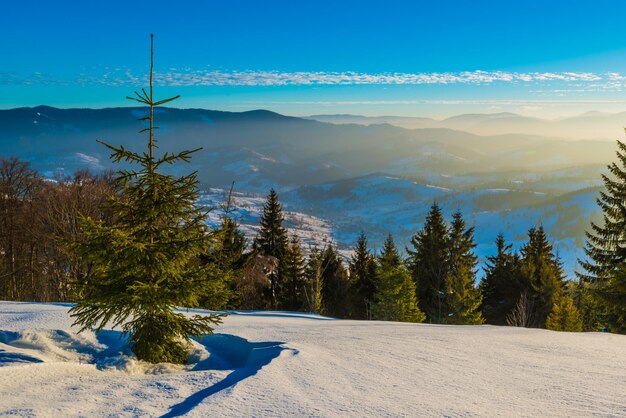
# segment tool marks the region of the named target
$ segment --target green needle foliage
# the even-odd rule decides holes
[[[581,332],[583,327],[582,321],[578,310],[576,307],[572,298],[568,296],[562,296],[554,305],[551,312],[546,321],[546,328],[552,330],[558,331]]]
[[[116,180],[122,192],[110,199],[115,219],[111,226],[87,217],[82,220],[83,238],[74,246],[80,256],[94,265],[95,273],[94,278],[85,283],[82,292],[83,297],[70,312],[82,330],[94,328],[98,331],[107,325],[118,326],[131,335],[133,350],[139,359],[154,363],[163,362],[182,363],[186,361],[189,336],[200,336],[213,333],[211,325],[221,323],[221,315],[190,316],[174,312],[175,307],[194,307],[214,278],[210,267],[199,262],[198,257],[207,248],[209,237],[205,223],[206,213],[196,207],[198,181],[195,173],[176,178],[161,171],[163,166],[182,161],[188,162],[193,151],[184,151],[177,154],[166,153],[158,159],[154,157],[154,108],[178,97],[158,101],[154,101],[152,84],[153,52],[151,35],[151,60],[149,93],[144,89],[132,99],[149,106],[149,116],[141,120],[149,121],[149,127],[145,129],[149,134],[148,152],[138,153],[104,143],[112,152],[111,157],[115,163],[125,161],[139,167],[135,170],[120,170]]]
[[[398,252],[390,234],[385,241],[383,249],[378,259],[379,272],[376,279],[376,290],[372,307],[372,315],[374,319],[381,320],[407,322],[424,322],[426,315],[419,309],[416,294],[416,287]]]
[[[605,191],[601,192],[597,202],[603,214],[603,222],[598,224],[591,223],[591,231],[587,233],[587,240],[585,251],[587,258],[580,261],[581,266],[586,270],[586,274],[579,274],[590,297],[597,319],[612,331],[626,334],[626,143],[618,141],[617,160],[608,166],[609,175],[602,175]],[[596,313],[602,311],[601,315]]]
[[[481,291],[475,287],[477,258],[472,251],[476,245],[474,241],[474,227],[467,227],[460,211],[453,214],[453,220],[450,228],[449,261],[448,275],[446,279],[447,290],[446,295],[446,302],[448,313],[443,322],[451,324],[470,325],[482,324],[484,319],[480,310],[482,299]]]

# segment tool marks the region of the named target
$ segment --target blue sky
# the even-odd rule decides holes
[[[0,24],[0,108],[45,104],[63,107],[95,107],[131,105],[123,98],[144,83],[148,64],[149,33],[155,32],[158,92],[184,96],[175,104],[181,107],[197,107],[238,111],[262,107],[293,115],[324,113],[390,114],[441,117],[464,112],[512,111],[536,116],[555,117],[589,110],[626,111],[626,12],[626,2],[612,1],[376,1],[171,1],[53,1],[3,1]]]

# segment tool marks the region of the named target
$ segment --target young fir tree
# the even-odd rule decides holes
[[[587,289],[592,297],[597,300],[597,304],[602,306],[607,314],[600,320],[614,332],[626,333],[626,266],[626,144],[617,140],[618,149],[617,154],[618,162],[611,163],[608,167],[610,175],[602,175],[606,191],[602,191],[597,201],[603,214],[603,220],[602,224],[591,223],[591,232],[587,232],[587,241],[585,249],[587,260],[580,260],[580,263],[587,273],[580,275],[581,279],[588,284]]]
[[[443,321],[450,324],[469,325],[483,324],[484,320],[480,309],[482,301],[482,296],[479,290],[475,287],[477,259],[473,251],[476,246],[473,235],[474,227],[467,228],[461,212],[455,212],[450,230],[449,241],[448,267],[446,281],[446,298],[445,302],[447,314]]]
[[[281,290],[279,303],[282,309],[292,311],[299,311],[306,308],[306,288],[307,284],[305,260],[302,251],[299,240],[294,235],[288,244],[284,258],[283,283]]]
[[[305,273],[307,282],[307,285],[305,289],[307,306],[307,310],[316,313],[321,314],[323,310],[322,289],[323,253],[316,247],[312,249],[312,250],[306,265]]]
[[[427,316],[428,321],[432,323],[442,323],[445,319],[446,309],[445,305],[446,285],[445,280],[448,274],[447,270],[448,266],[447,260],[449,249],[449,232],[440,208],[435,201],[427,215],[424,227],[411,240],[412,249],[407,248],[409,267],[417,289],[416,294],[421,309]]]
[[[323,313],[330,316],[341,318],[345,318],[349,315],[348,286],[349,285],[347,272],[337,251],[333,245],[328,245],[321,254],[321,272],[322,286],[321,290],[323,305]]]
[[[354,250],[354,254],[350,260],[349,267],[350,284],[352,305],[351,313],[351,317],[357,319],[371,319],[371,306],[376,288],[376,264],[375,259],[368,248],[368,242],[364,233],[361,233],[358,238]]]
[[[606,327],[608,322],[607,319],[611,317],[607,307],[594,293],[591,289],[593,284],[580,278],[576,283],[573,296],[575,303],[580,314],[583,324],[583,331],[588,332],[597,331]]]
[[[374,303],[372,307],[373,318],[379,320],[407,322],[423,322],[427,316],[419,309],[415,292],[415,285],[404,265],[400,265],[380,271],[377,281],[377,290],[374,297]]]
[[[581,332],[582,330],[582,321],[578,310],[576,307],[572,298],[565,295],[555,302],[551,312],[547,318],[546,323],[546,328],[552,330],[558,331]]]
[[[278,269],[269,277],[271,285],[269,291],[269,298],[270,306],[274,309],[279,308],[279,296],[283,280],[284,260],[288,245],[288,237],[286,228],[283,225],[284,219],[281,206],[276,192],[272,187],[264,205],[260,223],[260,229],[253,245],[255,251],[265,256],[275,257],[278,261]]]
[[[512,312],[520,298],[522,291],[520,280],[520,261],[518,255],[512,252],[512,246],[506,243],[503,235],[499,234],[496,240],[497,253],[495,256],[487,257],[487,261],[485,269],[485,276],[481,282],[480,287],[483,296],[482,313],[487,323],[494,325],[507,325],[507,316]]]
[[[239,230],[237,221],[227,213],[222,218],[219,228],[214,231],[214,240],[211,247],[201,258],[202,262],[221,274],[221,280],[213,281],[206,294],[201,297],[200,305],[206,309],[219,310],[238,307],[237,283],[241,279],[250,255],[245,252],[247,244],[245,235]]]
[[[425,316],[418,306],[415,285],[400,256],[390,233],[386,239],[378,259],[378,275],[376,279],[376,291],[374,297],[374,303],[372,307],[372,314],[374,319],[381,320],[408,322],[421,322],[425,321]]]
[[[563,291],[564,277],[560,261],[555,255],[552,246],[549,242],[542,226],[528,230],[529,240],[521,250],[521,266],[520,270],[522,282],[532,302],[534,308],[532,314],[534,322],[531,326],[545,327],[545,322],[555,303],[561,296]]]
[[[154,101],[152,83],[153,55],[151,34],[151,59],[149,92],[144,89],[133,99],[149,107],[148,122],[148,152],[138,153],[105,144],[111,150],[113,162],[127,161],[139,167],[133,170],[121,170],[117,178],[122,194],[111,197],[115,220],[111,227],[87,217],[82,221],[83,239],[76,244],[78,254],[93,265],[96,273],[92,279],[83,285],[82,298],[70,312],[82,330],[94,327],[99,331],[106,325],[119,326],[130,335],[133,350],[139,359],[154,363],[163,362],[184,363],[188,357],[186,343],[191,335],[200,336],[212,333],[212,325],[221,322],[220,316],[212,315],[188,317],[174,311],[174,307],[192,307],[198,305],[198,297],[203,294],[213,272],[198,262],[198,256],[207,248],[207,229],[205,225],[205,214],[195,205],[198,194],[196,173],[177,178],[162,172],[162,167],[179,161],[188,161],[193,151],[184,151],[178,154],[165,154],[158,158],[154,158],[154,108],[176,98]]]
[[[398,251],[391,234],[388,235],[384,242],[383,247],[380,254],[378,258],[378,263],[381,270],[393,269],[402,265],[403,261]]]

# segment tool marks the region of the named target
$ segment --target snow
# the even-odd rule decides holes
[[[622,416],[626,415],[626,336],[601,333],[562,333],[543,330],[487,326],[444,326],[382,322],[333,320],[310,314],[282,312],[234,312],[214,334],[193,345],[190,364],[183,366],[162,365],[152,366],[135,360],[117,330],[106,330],[98,335],[88,332],[76,335],[67,312],[70,305],[0,302],[0,415],[37,416],[218,416],[222,417],[265,416]]]
[[[329,242],[334,244],[332,227],[328,222],[318,217],[301,212],[284,209],[283,213],[286,227],[290,236],[298,237],[303,248],[304,255],[308,257],[313,247],[324,248]],[[239,228],[247,237],[251,241],[257,234],[266,197],[248,193],[232,192],[230,214],[239,223]],[[220,188],[211,188],[200,194],[199,203],[208,208],[215,208],[208,215],[208,225],[218,227],[221,223],[224,212],[221,208],[228,197],[228,191]]]

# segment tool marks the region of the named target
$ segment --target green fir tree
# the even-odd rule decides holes
[[[376,288],[376,275],[377,275],[375,258],[369,250],[367,238],[363,232],[358,237],[354,252],[349,264],[349,270],[352,308],[350,317],[357,319],[371,319],[371,306]]]
[[[281,289],[279,304],[281,309],[291,311],[300,311],[306,309],[306,288],[307,284],[306,271],[306,265],[299,240],[294,235],[288,244],[284,259],[283,282]]]
[[[521,266],[520,270],[522,283],[530,298],[534,308],[532,314],[534,322],[531,326],[540,327],[545,327],[545,322],[555,303],[561,296],[563,292],[564,276],[561,264],[552,247],[542,226],[528,230],[529,240],[521,250]]]
[[[270,306],[274,309],[279,309],[279,297],[283,280],[284,261],[288,246],[288,238],[287,229],[283,226],[284,218],[282,211],[282,207],[279,201],[277,192],[272,188],[265,202],[260,222],[260,228],[253,245],[255,251],[265,256],[275,257],[278,261],[278,267],[276,271],[269,276],[270,284],[268,299]]]
[[[449,251],[448,260],[449,266],[447,270],[446,285],[446,303],[447,314],[443,321],[450,324],[469,325],[483,324],[484,320],[480,309],[482,301],[482,296],[479,289],[475,288],[477,259],[473,251],[476,246],[473,235],[474,227],[467,228],[460,211],[453,214],[453,220],[451,224],[449,239]]]
[[[381,270],[392,269],[403,265],[403,261],[394,242],[392,235],[389,233],[383,244],[380,255],[378,257],[378,263]]]
[[[507,244],[503,235],[499,234],[496,240],[497,253],[495,256],[487,257],[487,261],[485,269],[485,276],[481,282],[480,287],[483,296],[482,313],[487,323],[494,325],[507,325],[507,316],[512,312],[520,298],[522,291],[520,272],[520,261],[518,255],[512,252],[512,246]]]
[[[346,318],[349,314],[349,287],[348,275],[339,254],[333,245],[329,244],[321,254],[321,277],[322,281],[321,296],[323,303],[323,313],[330,316],[341,318]]]
[[[422,322],[427,318],[418,306],[415,284],[406,268],[394,242],[393,237],[389,234],[377,259],[378,263],[378,274],[376,280],[376,291],[372,308],[373,319],[382,320],[408,322]]]
[[[415,292],[415,285],[409,273],[403,265],[389,268],[380,271],[377,281],[377,288],[372,309],[373,318],[377,320],[408,322],[423,322],[426,318],[423,312],[419,309]]]
[[[210,248],[201,258],[203,263],[220,273],[221,279],[211,282],[206,294],[201,297],[200,305],[205,308],[214,310],[233,309],[238,308],[238,300],[237,283],[241,280],[250,257],[250,253],[246,253],[247,241],[245,235],[239,229],[237,221],[226,213],[222,218],[220,226],[214,232],[214,239]]]
[[[323,310],[322,289],[323,254],[316,246],[311,251],[306,264],[305,274],[307,282],[307,285],[305,289],[306,296],[307,310],[319,314],[321,314]]]
[[[557,331],[580,332],[582,331],[582,321],[578,310],[576,307],[572,298],[568,296],[562,296],[554,304],[551,312],[547,318],[546,323],[546,328],[552,330]]]
[[[82,220],[83,239],[75,245],[78,254],[93,265],[95,275],[82,286],[82,297],[70,312],[82,330],[94,328],[99,331],[106,326],[119,326],[130,335],[133,350],[139,359],[154,363],[162,362],[183,363],[187,360],[187,345],[190,335],[198,337],[212,333],[212,326],[222,321],[219,315],[195,315],[190,317],[174,311],[175,307],[194,307],[212,279],[214,272],[199,262],[198,257],[207,247],[206,214],[195,205],[198,195],[198,181],[195,173],[177,178],[163,172],[163,167],[181,161],[188,162],[193,150],[154,158],[154,108],[176,98],[154,101],[152,84],[153,54],[151,35],[151,59],[149,92],[144,89],[132,99],[149,106],[149,113],[143,120],[148,121],[148,150],[143,153],[131,152],[124,148],[105,144],[112,152],[113,162],[126,161],[139,168],[119,171],[117,179],[122,194],[111,197],[111,206],[115,216],[114,224],[109,226],[87,217]]]
[[[603,220],[602,224],[591,223],[591,232],[587,232],[587,241],[585,249],[587,260],[579,260],[586,273],[579,276],[587,285],[586,289],[591,297],[595,299],[594,304],[603,311],[603,316],[599,319],[614,332],[626,333],[626,144],[618,140],[617,161],[607,166],[611,174],[602,176],[606,190],[601,192],[597,202],[603,214]]]
[[[416,293],[421,309],[427,316],[428,321],[432,323],[444,323],[446,314],[445,297],[447,288],[445,281],[448,274],[449,231],[444,219],[439,205],[435,202],[431,207],[426,219],[423,229],[413,236],[410,243],[412,248],[407,248],[409,268],[417,289]]]

